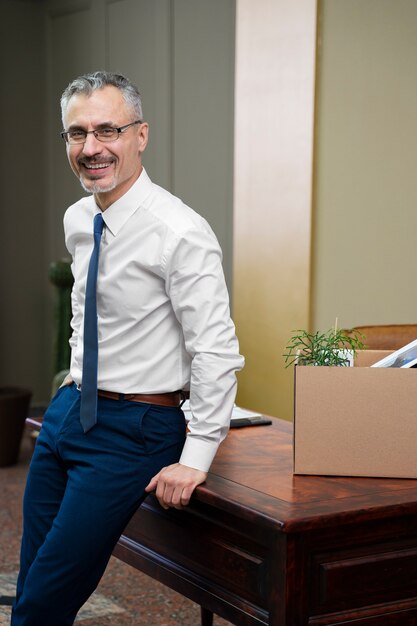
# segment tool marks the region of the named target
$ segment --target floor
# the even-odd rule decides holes
[[[84,626],[198,626],[200,622],[200,613],[197,605],[154,580],[112,557],[106,572],[97,590],[79,613],[76,622]],[[0,469],[0,500],[2,504],[0,511],[0,596],[14,596],[14,587],[18,569],[19,547],[21,531],[21,502],[27,470],[32,448],[30,438],[25,434],[22,444],[19,461],[16,465]],[[10,606],[0,606],[0,626],[9,626]],[[215,615],[214,626],[231,626],[228,622]]]

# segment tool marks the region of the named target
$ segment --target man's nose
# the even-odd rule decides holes
[[[102,143],[95,137],[94,133],[89,133],[86,137],[85,143],[83,145],[83,151],[82,149],[83,154],[90,157],[101,152],[102,150]]]

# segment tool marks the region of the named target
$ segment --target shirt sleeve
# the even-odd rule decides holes
[[[212,231],[207,226],[207,230],[190,230],[176,238],[167,262],[167,289],[176,316],[182,327],[186,349],[191,358],[190,403],[192,417],[188,425],[187,439],[179,463],[204,471],[208,470],[220,444],[227,434],[236,394],[236,372],[243,367],[244,359],[240,354],[234,326],[230,316],[229,299],[221,263],[222,257],[219,245]]]
[[[71,323],[72,333],[69,342],[72,351],[77,345],[78,339],[78,333],[80,325],[82,318],[82,313],[79,306],[77,296],[76,287],[74,282],[71,293],[71,306],[72,314]],[[73,272],[74,263],[72,263],[71,268]]]
[[[77,294],[77,286],[75,281],[74,281],[71,293],[71,310],[72,314],[71,323],[72,332],[69,343],[72,351],[77,346],[78,336],[78,332],[82,318],[82,312],[78,303]],[[66,247],[72,259],[71,270],[75,280],[75,246],[73,233],[74,227],[72,223],[70,210],[67,210],[64,216],[64,221],[63,219]]]

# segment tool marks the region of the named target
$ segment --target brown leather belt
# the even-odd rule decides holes
[[[154,404],[162,406],[177,407],[181,406],[185,400],[189,397],[189,391],[180,391],[157,394],[126,394],[102,390],[98,390],[98,395],[111,399],[118,400],[126,400],[134,402]]]

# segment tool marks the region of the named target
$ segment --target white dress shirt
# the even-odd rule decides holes
[[[244,359],[239,354],[238,343],[230,316],[228,295],[221,264],[221,251],[215,235],[205,220],[177,198],[153,183],[143,168],[141,175],[125,195],[108,207],[103,213],[105,225],[101,241],[97,287],[98,332],[99,340],[98,388],[119,393],[162,393],[189,388],[192,415],[186,441],[180,460],[182,464],[204,471],[208,470],[219,445],[227,433],[236,392],[236,371],[243,367]],[[83,317],[87,270],[93,244],[93,216],[100,211],[92,195],[69,207],[64,218],[66,244],[73,260],[72,269],[75,280],[72,295],[71,375],[76,384],[81,384],[83,352]]]

